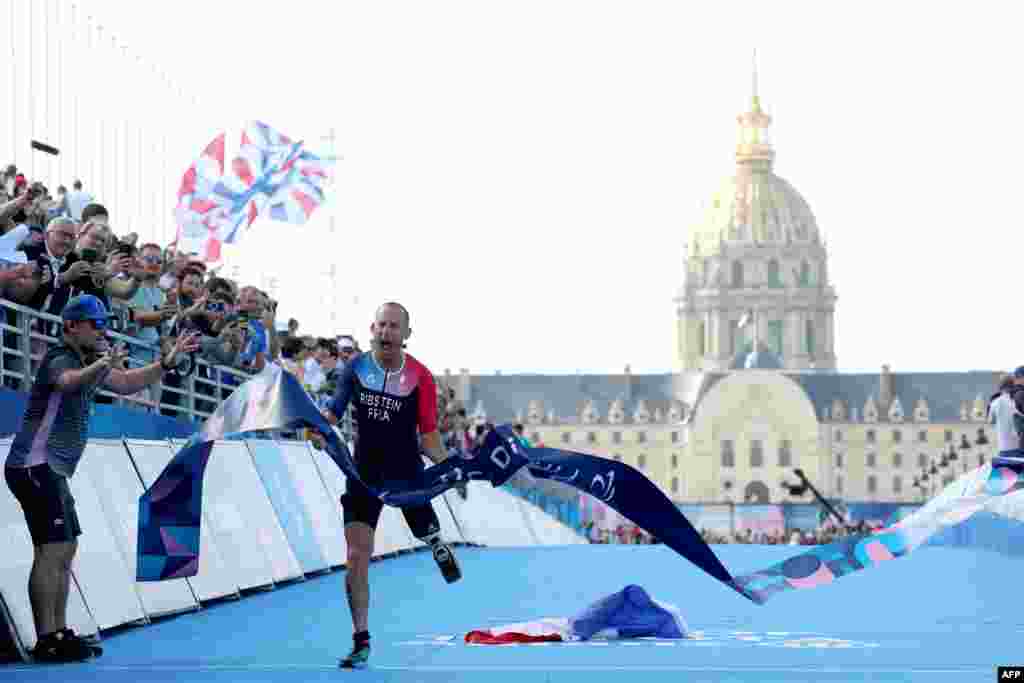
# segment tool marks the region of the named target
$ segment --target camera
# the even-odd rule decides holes
[[[119,242],[116,244],[115,251],[116,253],[126,255],[130,257],[134,256],[136,252],[136,247],[129,243],[123,242]]]
[[[96,249],[86,248],[82,249],[80,254],[81,260],[91,264],[97,262],[99,258],[99,253]]]

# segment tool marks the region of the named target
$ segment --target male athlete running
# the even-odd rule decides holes
[[[437,428],[436,390],[432,374],[423,364],[402,350],[411,332],[408,312],[400,303],[388,302],[379,307],[371,326],[372,352],[359,354],[347,364],[325,415],[331,424],[337,424],[351,402],[354,406],[357,433],[354,458],[361,479],[371,487],[416,477],[424,468],[420,448],[436,464],[448,458]],[[354,650],[339,663],[342,668],[363,668],[371,652],[368,625],[369,590],[368,569],[373,552],[374,534],[384,503],[357,482],[349,481],[342,499],[347,547],[346,591],[354,625]],[[403,508],[402,512],[414,535],[429,545],[446,581],[451,584],[462,577],[451,547],[441,541],[439,521],[431,503],[420,506]],[[322,447],[324,438],[318,434],[313,437],[316,445]]]

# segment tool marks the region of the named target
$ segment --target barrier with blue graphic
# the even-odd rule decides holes
[[[170,438],[188,439],[198,429],[194,423],[130,408],[113,405],[96,404],[89,425],[89,438],[130,438],[150,440],[160,440]],[[22,417],[27,405],[27,394],[7,389],[0,389],[0,435],[16,434],[20,428]]]
[[[322,552],[304,504],[276,442],[267,440],[253,440],[247,442],[254,464],[284,532],[304,574],[319,572],[329,568],[329,563]]]

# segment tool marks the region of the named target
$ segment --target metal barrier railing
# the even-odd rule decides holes
[[[97,392],[102,402],[144,409],[194,421],[201,421],[210,415],[216,407],[232,391],[252,375],[242,370],[214,364],[197,357],[195,370],[179,382],[162,382],[152,391],[145,391],[129,396],[122,396],[104,389]],[[0,361],[0,383],[8,388],[28,391],[34,379],[39,363],[49,348],[60,341],[61,318],[0,298],[4,315],[0,325],[3,332],[2,357]],[[127,345],[129,367],[140,367],[161,356],[159,345],[117,332],[108,332],[108,338]]]
[[[246,371],[211,363],[197,356],[195,371],[178,381],[167,377],[151,391],[147,390],[130,396],[123,396],[104,389],[97,392],[101,402],[148,411],[200,423],[212,414],[216,407],[253,374]],[[2,336],[0,347],[0,386],[25,392],[29,391],[40,362],[49,348],[60,341],[61,319],[55,316],[0,298],[0,332]],[[160,357],[160,345],[116,332],[108,332],[109,338],[127,345],[129,367],[140,367]],[[346,415],[338,429],[344,439],[351,441],[353,431],[350,416]],[[278,435],[287,438],[288,433]]]

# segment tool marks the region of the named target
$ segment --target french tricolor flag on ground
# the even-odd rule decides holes
[[[535,620],[479,629],[468,632],[464,638],[467,643],[497,645],[515,643],[559,642],[599,639],[624,639],[648,637],[671,639],[685,638],[689,629],[676,606],[656,601],[639,585],[628,585],[622,589],[595,602],[574,617],[548,617]]]

